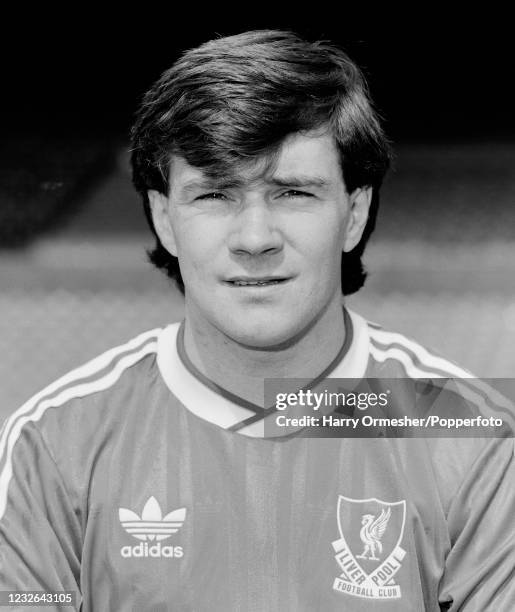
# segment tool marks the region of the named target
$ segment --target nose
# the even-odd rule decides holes
[[[228,245],[232,253],[249,255],[272,254],[281,250],[283,246],[283,238],[274,221],[274,214],[264,200],[260,198],[252,202],[246,202],[234,218],[232,230],[229,236]]]

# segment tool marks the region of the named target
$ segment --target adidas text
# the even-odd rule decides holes
[[[141,542],[140,544],[132,546],[126,545],[121,548],[121,556],[125,558],[133,558],[131,557],[139,558],[143,557],[162,558],[179,558],[183,557],[183,548],[180,546],[174,546],[166,545],[164,546],[159,542],[150,546],[147,542]]]

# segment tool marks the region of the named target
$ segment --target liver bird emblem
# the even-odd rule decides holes
[[[380,560],[376,555],[376,551],[382,553],[382,547],[381,540],[391,515],[391,511],[389,507],[387,510],[383,509],[377,517],[371,514],[364,514],[361,521],[362,527],[360,531],[360,537],[364,545],[364,549],[361,555],[356,556],[357,559],[361,559]]]

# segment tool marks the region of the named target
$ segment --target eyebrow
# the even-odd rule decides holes
[[[217,179],[205,179],[196,179],[186,182],[182,187],[180,191],[186,195],[198,191],[204,191],[215,190],[215,191],[240,187],[243,185],[243,181],[236,179],[224,179],[218,180]]]
[[[329,180],[320,176],[310,175],[293,175],[289,176],[273,176],[268,182],[278,186],[289,187],[327,187],[329,184]]]
[[[317,175],[302,175],[278,176],[273,176],[265,181],[268,183],[280,187],[286,187],[307,188],[311,187],[324,188],[328,186],[330,181]],[[236,178],[218,179],[196,179],[186,182],[180,192],[186,195],[196,191],[209,190],[221,190],[235,188],[241,188],[246,182]]]

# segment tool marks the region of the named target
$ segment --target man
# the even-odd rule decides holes
[[[288,32],[259,31],[211,41],[186,53],[145,95],[133,132],[133,178],[158,241],[151,260],[178,282],[185,295],[185,322],[143,334],[69,374],[31,400],[7,421],[1,436],[2,470],[0,477],[1,589],[75,590],[83,610],[491,610],[512,610],[515,601],[514,564],[513,439],[318,438],[297,425],[282,435],[267,428],[281,408],[265,402],[264,379],[310,379],[305,392],[330,379],[353,379],[467,377],[464,371],[400,335],[384,331],[343,307],[341,296],[357,291],[366,279],[360,259],[376,219],[379,187],[389,162],[389,148],[367,96],[362,74],[343,52],[324,42],[309,43]],[[471,403],[489,403],[473,380],[462,382]]]

